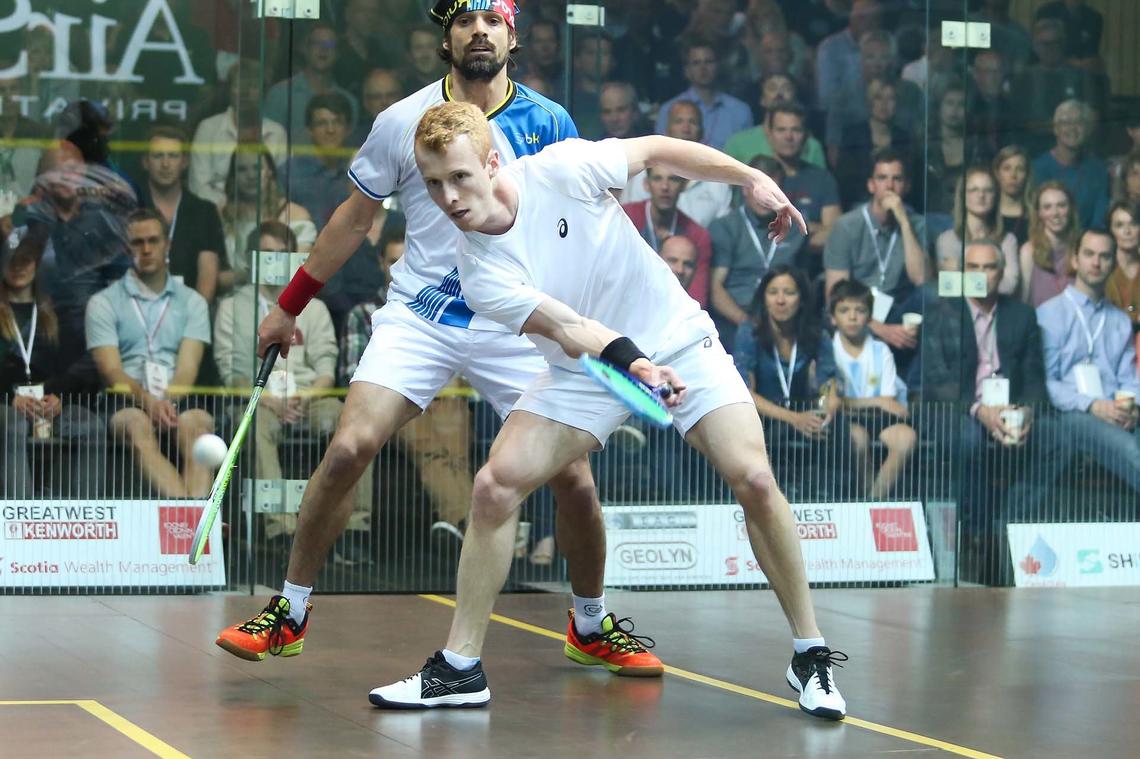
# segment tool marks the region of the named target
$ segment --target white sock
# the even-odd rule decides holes
[[[817,638],[807,638],[805,639],[793,638],[794,650],[797,654],[807,652],[810,648],[819,646],[820,647],[825,646],[825,640],[822,636]]]
[[[445,659],[454,669],[461,671],[469,670],[476,666],[480,661],[480,657],[467,657],[458,654],[445,648],[442,652]]]
[[[290,609],[289,616],[295,623],[300,624],[305,617],[307,604],[312,591],[312,587],[301,586],[290,583],[286,579],[281,596],[282,595],[289,601]]]
[[[605,598],[604,593],[600,596],[595,598],[572,595],[575,612],[575,628],[579,635],[588,635],[602,631],[602,621],[607,613],[605,607]]]

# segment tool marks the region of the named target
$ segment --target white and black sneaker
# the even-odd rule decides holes
[[[831,650],[824,646],[816,646],[803,653],[795,653],[786,674],[788,684],[799,693],[799,705],[801,710],[813,716],[834,720],[842,720],[846,713],[846,702],[838,690],[832,672],[832,666],[843,666],[839,662],[848,661],[848,656],[841,652]]]
[[[375,706],[388,709],[466,708],[484,707],[490,700],[490,694],[481,661],[469,670],[457,670],[447,662],[441,651],[436,651],[420,671],[396,683],[374,689],[369,693],[369,700]]]

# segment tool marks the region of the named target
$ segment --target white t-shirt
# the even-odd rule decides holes
[[[489,317],[517,332],[547,295],[582,314],[630,338],[654,361],[664,359],[683,348],[716,333],[711,319],[682,287],[665,262],[644,241],[609,189],[625,187],[629,166],[619,140],[592,142],[574,139],[550,146],[539,154],[516,161],[503,169],[502,177],[518,186],[519,206],[513,227],[502,235],[465,232],[459,258],[459,272],[468,304],[479,314]],[[577,371],[577,364],[554,342],[532,334],[531,338],[550,364]]]
[[[451,99],[444,79],[429,85],[387,108],[376,117],[370,133],[349,167],[349,178],[363,194],[378,201],[398,191],[406,223],[405,253],[391,269],[392,280],[387,298],[406,303],[413,312],[428,320],[459,327],[503,331],[501,324],[471,314],[461,292],[455,257],[460,232],[432,201],[414,159],[414,135],[423,114],[430,108]],[[511,81],[506,99],[488,115],[495,149],[505,163],[539,151],[549,144],[578,134],[565,109],[531,90]]]
[[[898,399],[905,398],[905,385],[900,381],[891,350],[886,344],[872,337],[867,337],[859,357],[852,357],[843,346],[840,335],[837,331],[833,337],[833,348],[835,360],[845,385],[841,395],[848,398],[863,398],[890,397]]]

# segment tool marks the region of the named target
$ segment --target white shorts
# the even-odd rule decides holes
[[[402,302],[390,302],[373,314],[373,332],[351,381],[375,384],[399,393],[423,409],[457,375],[462,375],[502,418],[508,414],[525,389],[546,367],[546,362],[527,338],[503,332],[465,329],[427,321],[412,312]]]
[[[585,374],[556,367],[550,367],[534,380],[514,407],[592,434],[603,446],[611,433],[629,417],[630,413],[623,404]],[[673,410],[674,426],[683,436],[707,414],[724,406],[740,403],[753,404],[752,396],[731,359],[717,337],[713,336],[689,346],[657,362],[674,368],[687,388],[686,398]]]

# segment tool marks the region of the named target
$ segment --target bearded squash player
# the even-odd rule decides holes
[[[602,357],[654,387],[669,381],[679,392],[669,398],[677,430],[720,471],[742,505],[751,546],[786,615],[793,633],[793,655],[786,676],[804,712],[827,719],[843,719],[847,707],[834,682],[832,666],[848,657],[828,648],[817,626],[791,509],[775,482],[766,454],[763,430],[749,392],[720,343],[710,317],[684,291],[668,267],[643,240],[610,191],[650,166],[690,179],[738,185],[777,216],[769,232],[778,241],[794,223],[807,233],[802,217],[770,178],[705,145],[658,136],[595,143],[572,139],[504,166],[496,153],[484,114],[468,104],[452,103],[429,109],[416,130],[415,157],[432,199],[463,233],[458,268],[468,302],[476,312],[534,340],[550,367],[529,386],[495,440],[489,460],[476,476],[468,533],[459,570],[457,605],[446,648],[478,658],[494,600],[506,578],[519,503],[552,474],[603,443],[629,413],[624,406],[580,371],[574,358],[584,353]],[[370,692],[372,704],[407,708],[420,705],[423,684],[456,683],[454,699],[469,697],[468,706],[487,702],[490,693],[480,664],[457,672],[437,655],[416,675]],[[465,550],[474,545],[488,546],[476,557]]]
[[[348,171],[355,190],[333,215],[308,258],[259,327],[259,352],[277,342],[286,356],[297,314],[361,243],[373,220],[377,203],[397,191],[407,218],[406,253],[393,268],[388,303],[373,316],[373,332],[352,381],[338,428],[303,497],[284,588],[257,616],[221,631],[216,644],[242,658],[259,661],[268,655],[300,655],[308,625],[311,587],[331,547],[347,523],[353,506],[346,496],[366,466],[395,431],[418,415],[456,374],[462,375],[505,417],[525,387],[546,366],[532,344],[490,320],[474,315],[464,300],[454,260],[459,233],[431,201],[414,162],[412,137],[423,112],[444,101],[466,101],[489,117],[497,154],[508,160],[577,134],[571,119],[563,108],[509,79],[505,68],[510,52],[517,49],[514,4],[508,0],[442,0],[432,12],[444,31],[441,53],[452,64],[448,76],[382,111]],[[587,458],[568,461],[549,481],[558,505],[556,530],[567,563],[575,600],[564,651],[581,663],[602,665],[620,675],[659,676],[663,670],[659,659],[628,634],[613,614],[606,614],[603,586],[605,547],[604,526]],[[446,650],[447,659],[460,666],[470,663],[466,657]],[[480,544],[464,547],[464,555],[479,556]]]

